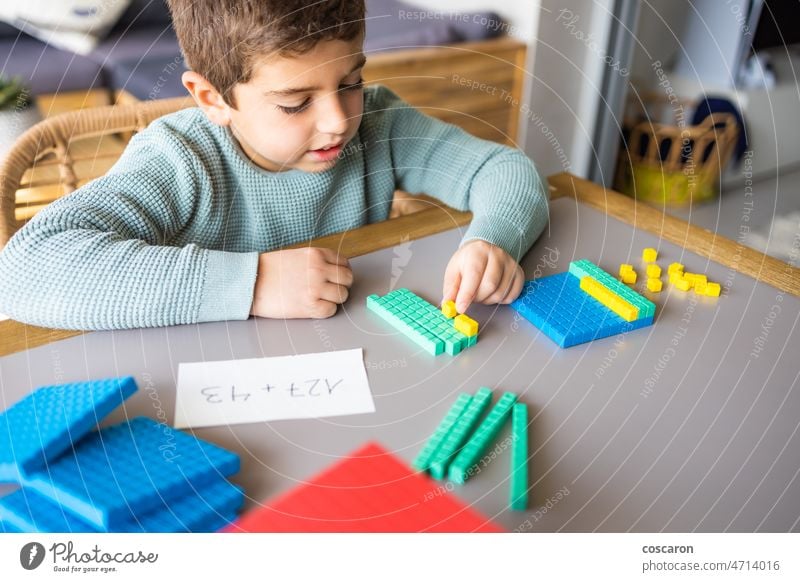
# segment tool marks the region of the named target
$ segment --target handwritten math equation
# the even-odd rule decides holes
[[[310,379],[274,384],[268,382],[248,389],[239,387],[234,384],[205,386],[198,390],[208,404],[222,404],[234,402],[246,402],[252,398],[268,396],[273,394],[291,398],[309,398],[334,397],[343,391],[344,378],[314,378]]]

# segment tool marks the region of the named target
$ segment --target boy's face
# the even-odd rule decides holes
[[[363,93],[361,73],[365,60],[362,50],[363,36],[350,41],[333,40],[319,42],[310,52],[292,57],[269,57],[256,66],[249,82],[236,85],[233,90],[237,107],[229,110],[230,127],[245,153],[262,168],[275,172],[296,169],[311,172],[325,171],[335,165],[344,147],[357,133],[363,111]]]

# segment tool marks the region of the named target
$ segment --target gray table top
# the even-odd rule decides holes
[[[677,260],[723,284],[723,296],[715,299],[669,289],[652,297],[658,306],[655,325],[625,335],[561,350],[507,306],[473,306],[469,313],[482,324],[479,343],[457,357],[428,355],[365,309],[365,296],[404,286],[434,303],[440,300],[443,270],[462,233],[456,229],[351,260],[356,280],[348,303],[328,320],[258,320],[87,334],[0,359],[3,409],[39,385],[120,375],[134,375],[141,390],[107,419],[108,424],[138,414],[172,421],[179,362],[260,357],[364,347],[365,363],[377,410],[373,414],[198,429],[196,434],[240,454],[243,468],[234,480],[245,488],[248,508],[301,482],[368,440],[376,440],[410,462],[460,391],[474,392],[481,385],[515,392],[530,408],[530,510],[518,513],[507,508],[510,451],[505,430],[497,440],[501,444],[477,476],[463,486],[443,486],[508,529],[522,531],[800,531],[800,400],[798,359],[800,300],[569,200],[552,203],[550,228],[522,261],[527,277],[566,271],[571,260],[587,258],[614,274],[623,261],[639,266],[642,247],[658,247],[661,267]]]

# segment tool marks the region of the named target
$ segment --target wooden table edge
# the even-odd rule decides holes
[[[692,225],[684,220],[667,214],[657,208],[636,201],[630,197],[567,173],[560,173],[548,178],[553,198],[567,196],[607,214],[640,230],[645,231],[685,249],[773,287],[782,292],[800,297],[800,269],[714,232]]]
[[[569,197],[644,231],[648,232],[704,257],[768,284],[783,292],[800,297],[800,269],[707,230],[693,226],[681,219],[670,216],[655,208],[637,202],[629,197],[567,173],[560,173],[549,178],[551,198]],[[315,246],[330,248],[350,257],[355,257],[465,225],[471,220],[471,213],[454,210],[426,196],[432,208],[409,215],[318,238],[292,247]],[[0,322],[0,357],[79,335],[84,332],[69,330],[55,330],[28,325],[11,320]]]

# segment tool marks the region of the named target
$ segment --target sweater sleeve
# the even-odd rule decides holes
[[[471,210],[474,217],[461,243],[479,239],[495,244],[519,261],[543,230],[548,220],[548,193],[531,160],[519,150],[474,137],[458,127],[427,116],[404,102],[386,87],[379,87],[375,95],[375,108],[387,117],[386,125],[397,186],[407,192],[428,194],[459,210]]]
[[[257,253],[235,253],[205,249],[191,243],[181,248],[170,243],[197,211],[199,194],[211,186],[197,158],[175,133],[152,127],[134,138],[110,172],[44,208],[10,240],[0,254],[0,311],[17,320],[45,327],[90,330],[160,326],[230,319],[247,319],[251,306],[258,259]]]

